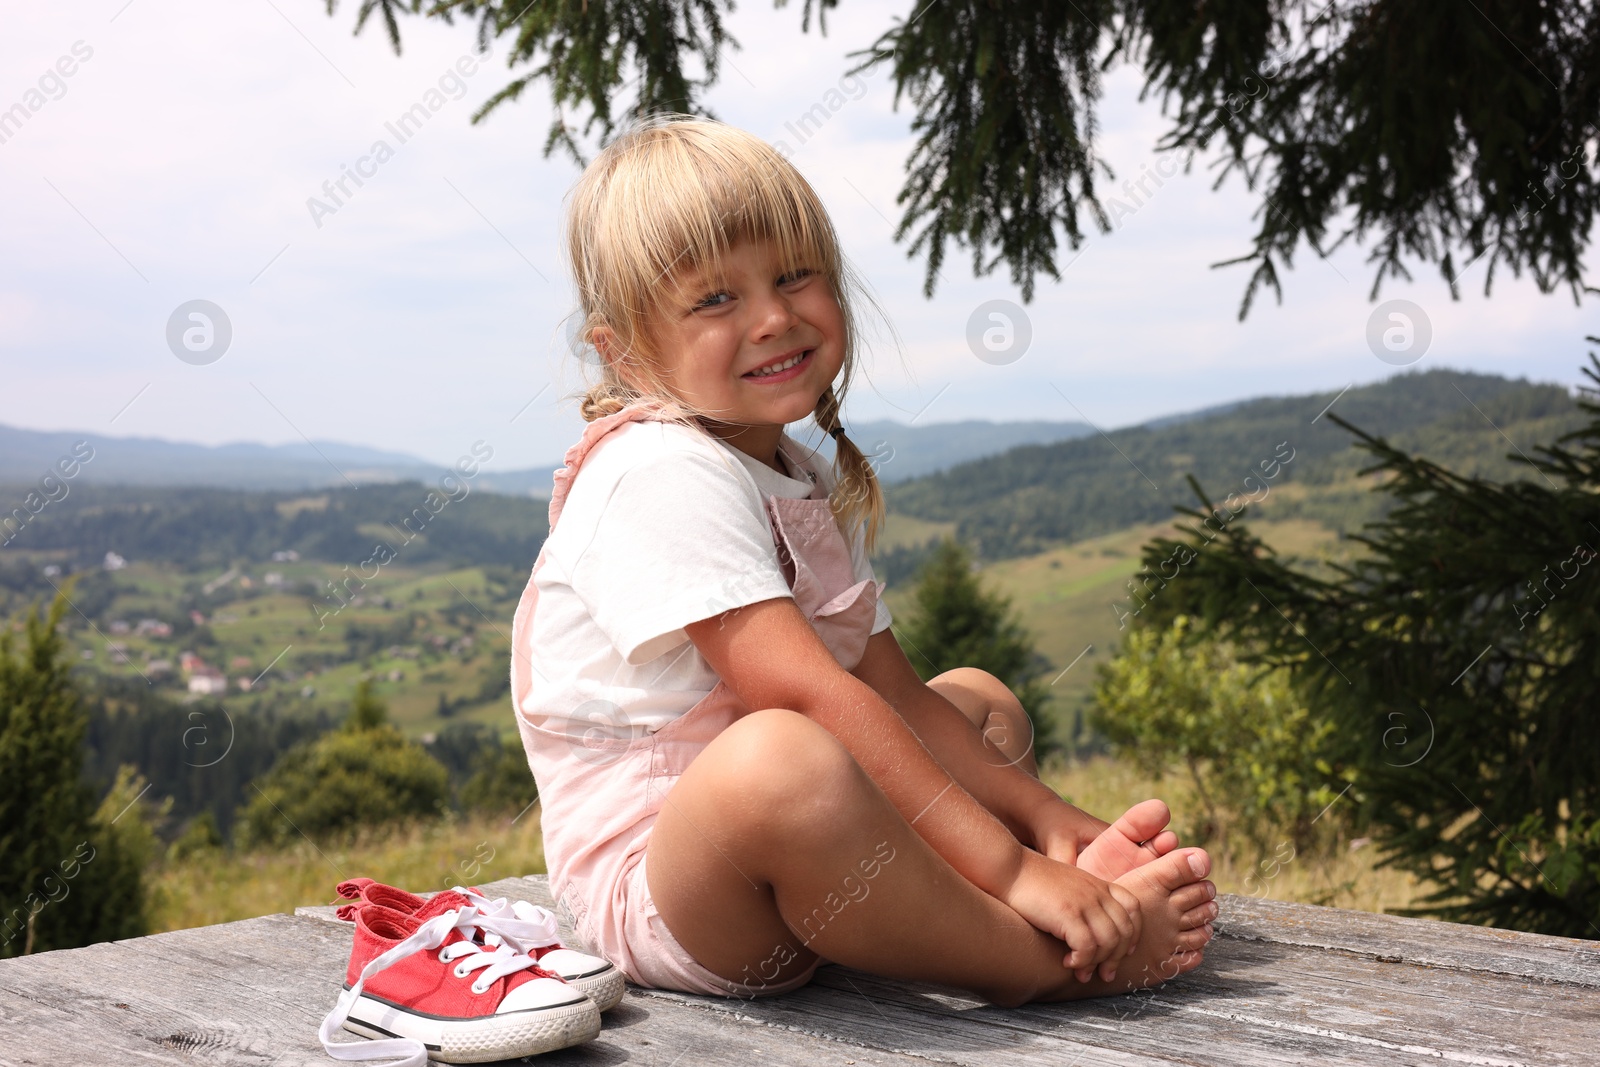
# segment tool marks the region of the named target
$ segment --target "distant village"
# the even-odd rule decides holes
[[[151,683],[181,683],[191,700],[206,697],[222,697],[235,690],[244,694],[268,683],[262,680],[273,664],[262,665],[253,657],[241,654],[228,657],[225,663],[212,663],[191,648],[167,655],[153,655],[151,650],[138,651],[121,638],[130,637],[169,642],[175,636],[173,623],[154,617],[114,618],[103,622],[104,631],[97,630],[111,665],[131,667]],[[292,592],[297,583],[278,570],[269,570],[256,579],[235,566],[202,585],[201,592],[209,597],[230,584],[248,592],[256,587],[280,593]],[[476,641],[470,633],[452,637],[432,633],[423,642],[441,653],[457,656],[470,655]],[[187,615],[196,627],[237,622],[239,618],[231,611],[219,610],[210,615],[192,608]],[[382,651],[387,658],[417,661],[423,649],[393,644]],[[101,568],[108,572],[122,571],[130,564],[127,558],[115,551],[105,552]],[[350,603],[386,608],[394,606],[380,594],[353,597]],[[298,563],[301,555],[292,549],[272,552],[272,563]],[[316,689],[309,683],[317,671],[305,671],[299,695],[306,700],[316,695]],[[404,680],[405,671],[393,667],[380,675],[389,682]],[[45,576],[53,579],[61,574],[61,567],[52,564],[42,569]],[[85,662],[98,658],[96,648],[84,648],[79,654]]]

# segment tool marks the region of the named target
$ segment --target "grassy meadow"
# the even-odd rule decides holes
[[[305,839],[288,849],[245,852],[209,850],[159,863],[149,879],[152,909],[151,932],[161,932],[279,913],[292,913],[296,907],[337,903],[334,887],[343,879],[364,876],[421,893],[545,871],[539,823],[540,809],[537,804],[519,817],[481,815],[411,825],[341,843],[316,845]]]
[[[1114,604],[1121,603],[1124,611],[1134,610],[1125,585],[1140,568],[1142,547],[1154,538],[1179,535],[1174,522],[1139,525],[1030,556],[1001,560],[982,567],[984,584],[1010,598],[1018,617],[1031,633],[1037,650],[1053,663],[1050,709],[1060,741],[1069,741],[1074,715],[1088,704],[1096,668],[1115,654],[1120,630]],[[1311,519],[1251,521],[1252,529],[1280,553],[1314,564],[1349,558],[1354,542],[1341,541],[1337,532]],[[889,545],[912,543],[948,533],[950,525],[892,516],[885,537]],[[897,619],[912,609],[915,589],[908,584],[888,591],[885,599]]]
[[[416,825],[335,845],[303,842],[282,851],[236,852],[209,851],[159,864],[151,876],[154,932],[218,923],[335,902],[334,887],[341,879],[363,875],[419,892],[545,872],[537,805],[512,822],[510,816],[477,816]],[[1379,912],[1408,905],[1420,895],[1419,884],[1407,874],[1374,867],[1374,849],[1340,840],[1328,856],[1291,856],[1279,848],[1265,856],[1245,843],[1184,841],[1188,844],[1206,844],[1215,859],[1213,878],[1221,892]],[[1079,763],[1047,761],[1041,777],[1060,794],[1091,813],[1109,819],[1138,801],[1158,795],[1174,809],[1174,824],[1181,828],[1187,812],[1194,810],[1191,787],[1177,775],[1155,782],[1128,766],[1102,757]]]
[[[1184,837],[1183,845],[1199,844],[1207,848],[1214,861],[1212,878],[1221,892],[1289,902],[1307,903],[1380,913],[1413,905],[1428,888],[1409,874],[1376,866],[1376,850],[1363,839],[1336,838],[1325,854],[1296,855],[1287,842],[1264,852],[1241,839],[1197,840]],[[1079,763],[1051,761],[1041,768],[1041,777],[1061,795],[1083,809],[1108,820],[1138,802],[1155,796],[1165,800],[1173,811],[1173,825],[1182,837],[1186,820],[1200,809],[1191,784],[1177,773],[1154,781],[1130,766],[1101,756]]]

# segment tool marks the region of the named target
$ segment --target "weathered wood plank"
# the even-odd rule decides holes
[[[1201,971],[1159,990],[1118,999],[1001,1010],[937,987],[888,982],[841,968],[823,968],[812,985],[788,997],[744,1003],[712,1001],[708,1006],[766,1022],[953,1063],[984,1063],[1003,1051],[1006,1063],[1059,1063],[1082,1052],[1088,1061],[1241,1064],[1295,1063],[1390,1064],[1398,1057],[1478,1064],[1594,1062],[1593,1034],[1600,1031],[1600,999],[1587,987],[1555,983],[1536,985],[1522,978],[1386,963],[1339,953],[1219,937]],[[687,999],[678,994],[651,993],[655,997]]]
[[[21,1064],[57,1064],[122,1062],[275,1064],[296,1062],[293,1053],[321,1053],[314,1031],[328,1005],[328,965],[342,951],[348,954],[348,935],[334,927],[281,916],[8,960],[0,968],[0,1027],[9,1035],[25,1035],[25,1041],[8,1040],[0,1059]],[[313,986],[323,992],[316,998],[306,995]]]
[[[272,1067],[325,1067],[331,1063],[316,1038],[317,1026],[337,996],[351,942],[350,926],[280,915],[0,962],[0,1066],[47,1065],[209,1064]],[[635,1063],[744,1067],[752,1063],[788,1065],[876,1063],[908,1067],[916,1061],[836,1041],[794,1034],[704,1009],[631,996],[605,1019],[605,1027],[597,1041],[537,1059],[550,1067]]]
[[[1592,1033],[1600,1029],[1600,944],[1566,939],[1223,896],[1224,919],[1203,970],[1165,988],[1124,998],[1069,1005],[1042,1005],[1011,1011],[990,1008],[956,990],[888,981],[840,967],[824,967],[812,985],[788,997],[742,1002],[647,990],[638,994],[838,1040],[854,1041],[944,1062],[979,1064],[1002,1052],[1009,1063],[1056,1063],[1081,1055],[1086,1062],[1389,1064],[1398,1056],[1480,1064],[1588,1062]],[[550,904],[544,878],[505,880],[483,887],[491,896],[508,895]]]
[[[1223,897],[1224,918],[1203,970],[1153,992],[1083,1003],[996,1010],[952,989],[880,979],[838,966],[823,967],[812,985],[786,997],[743,1001],[632,989],[595,1043],[539,1059],[546,1064],[913,1064],[1216,1064],[1228,1067],[1311,1062],[1362,1066],[1427,1060],[1470,1064],[1595,1063],[1592,1035],[1600,1031],[1600,945],[1415,920]],[[329,1064],[315,1038],[316,1026],[337,993],[351,938],[349,924],[331,922],[332,907],[0,962],[0,1065],[130,1063]],[[550,904],[544,878],[491,882],[484,890]]]
[[[1600,988],[1600,941],[1572,939],[1340,909],[1306,906],[1223,894],[1219,927],[1229,937],[1351,952],[1386,961],[1518,975],[1544,981],[1559,981]]]

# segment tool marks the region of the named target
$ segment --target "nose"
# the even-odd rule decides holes
[[[751,342],[758,344],[784,336],[800,321],[787,295],[773,286],[755,299],[750,338]]]

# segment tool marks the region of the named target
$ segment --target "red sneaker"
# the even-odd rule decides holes
[[[561,946],[556,916],[547,909],[522,900],[507,902],[506,898],[487,899],[478,889],[457,887],[452,892],[466,897],[484,915],[491,915],[503,920],[497,926],[497,932],[510,937],[512,946],[534,957],[542,968],[557,975],[589,997],[603,1013],[621,1002],[624,992],[624,977],[614,965],[604,959]],[[407,914],[418,914],[429,905],[431,899],[365,878],[356,878],[340,883],[336,891],[344,898],[389,908]],[[339,918],[352,919],[357,905],[342,905],[338,912]]]
[[[415,915],[379,906],[361,905],[354,916],[356,928],[344,991],[318,1031],[328,1055],[340,1060],[368,1060],[403,1055],[391,1067],[423,1067],[430,1058],[447,1063],[476,1063],[518,1058],[569,1047],[593,1039],[600,1030],[599,1012],[592,1001],[507,942],[495,929],[500,920],[482,913],[463,895],[441,892]],[[333,1042],[334,1032],[340,1027],[375,1040],[364,1043]]]

